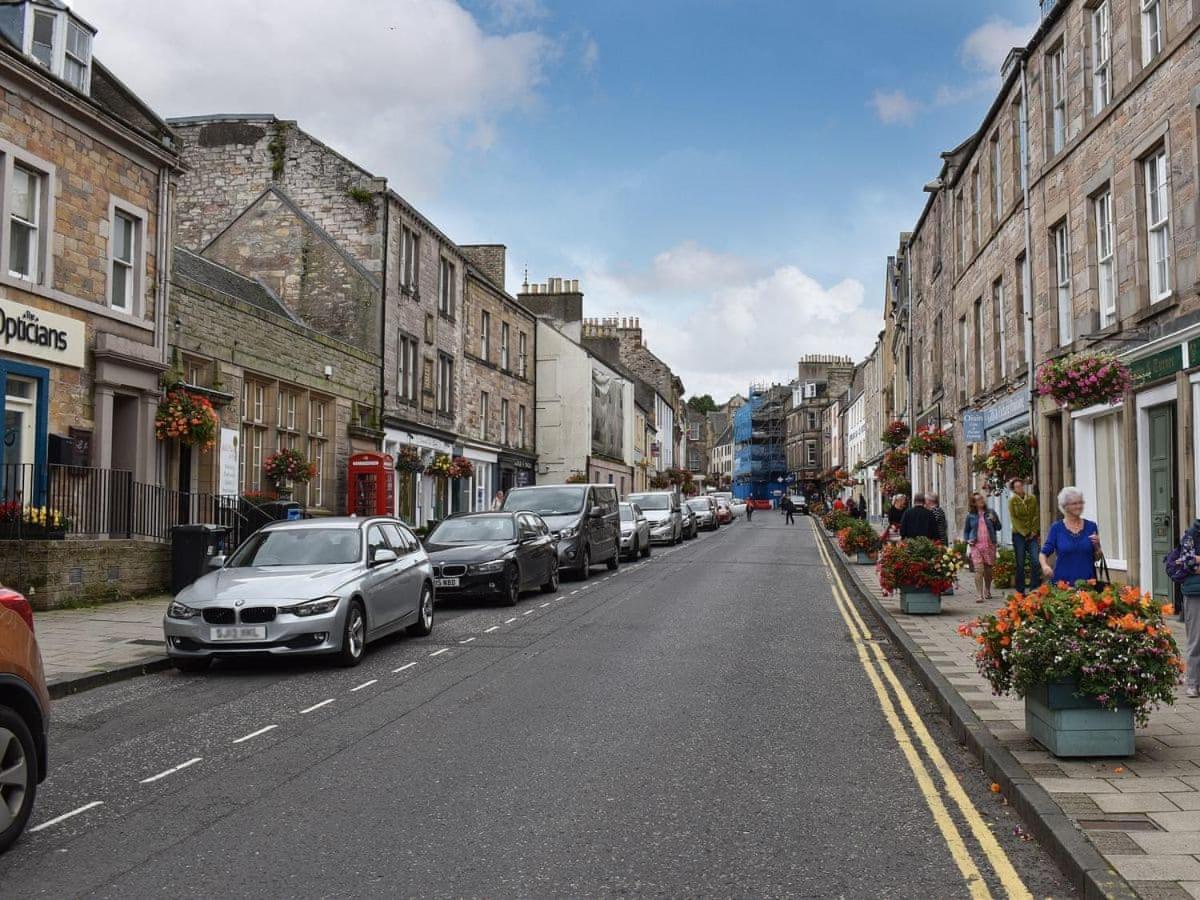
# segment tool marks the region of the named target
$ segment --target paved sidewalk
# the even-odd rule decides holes
[[[141,673],[147,665],[152,668],[165,667],[166,659],[163,648],[162,617],[170,600],[168,595],[159,596],[86,608],[35,612],[35,628],[49,684],[54,695],[59,696],[109,681]]]
[[[1156,710],[1146,728],[1137,729],[1135,757],[1119,759],[1059,760],[1028,738],[1024,728],[1024,701],[993,695],[989,684],[978,673],[973,659],[976,643],[957,634],[957,626],[1001,605],[1002,599],[977,603],[972,574],[965,571],[954,596],[944,597],[940,616],[914,616],[899,613],[899,596],[883,597],[874,566],[857,565],[840,556],[861,590],[871,595],[984,725],[995,740],[1012,754],[1028,776],[1049,794],[1061,814],[1094,845],[1108,863],[1145,898],[1200,898],[1200,700],[1186,700],[1181,684],[1176,706]],[[1183,644],[1183,623],[1171,620],[1178,641]],[[993,589],[993,596],[1001,599],[1009,593]]]

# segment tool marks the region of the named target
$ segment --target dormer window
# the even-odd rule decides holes
[[[24,23],[24,50],[35,61],[82,93],[90,93],[92,29],[63,9],[28,1]]]

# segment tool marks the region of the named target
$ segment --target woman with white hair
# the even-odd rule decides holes
[[[1095,560],[1102,554],[1097,524],[1082,517],[1085,502],[1083,493],[1074,486],[1062,488],[1058,495],[1058,506],[1064,517],[1053,523],[1048,532],[1039,557],[1042,572],[1048,579],[1073,585],[1079,581],[1087,581],[1096,578]],[[1052,555],[1055,559],[1052,567],[1049,559]]]

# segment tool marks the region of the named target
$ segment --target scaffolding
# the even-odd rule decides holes
[[[789,386],[759,382],[750,385],[749,401],[736,411],[733,423],[734,453],[733,480],[733,494],[740,499],[772,500],[775,490],[782,490],[787,473],[786,444],[786,423],[791,401],[791,390]]]

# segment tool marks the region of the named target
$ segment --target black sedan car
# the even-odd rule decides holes
[[[516,605],[523,590],[538,588],[547,593],[557,591],[559,583],[557,544],[540,516],[527,512],[490,512],[453,515],[439,523],[423,542],[433,567],[436,598],[463,597],[498,598],[507,605]]]

